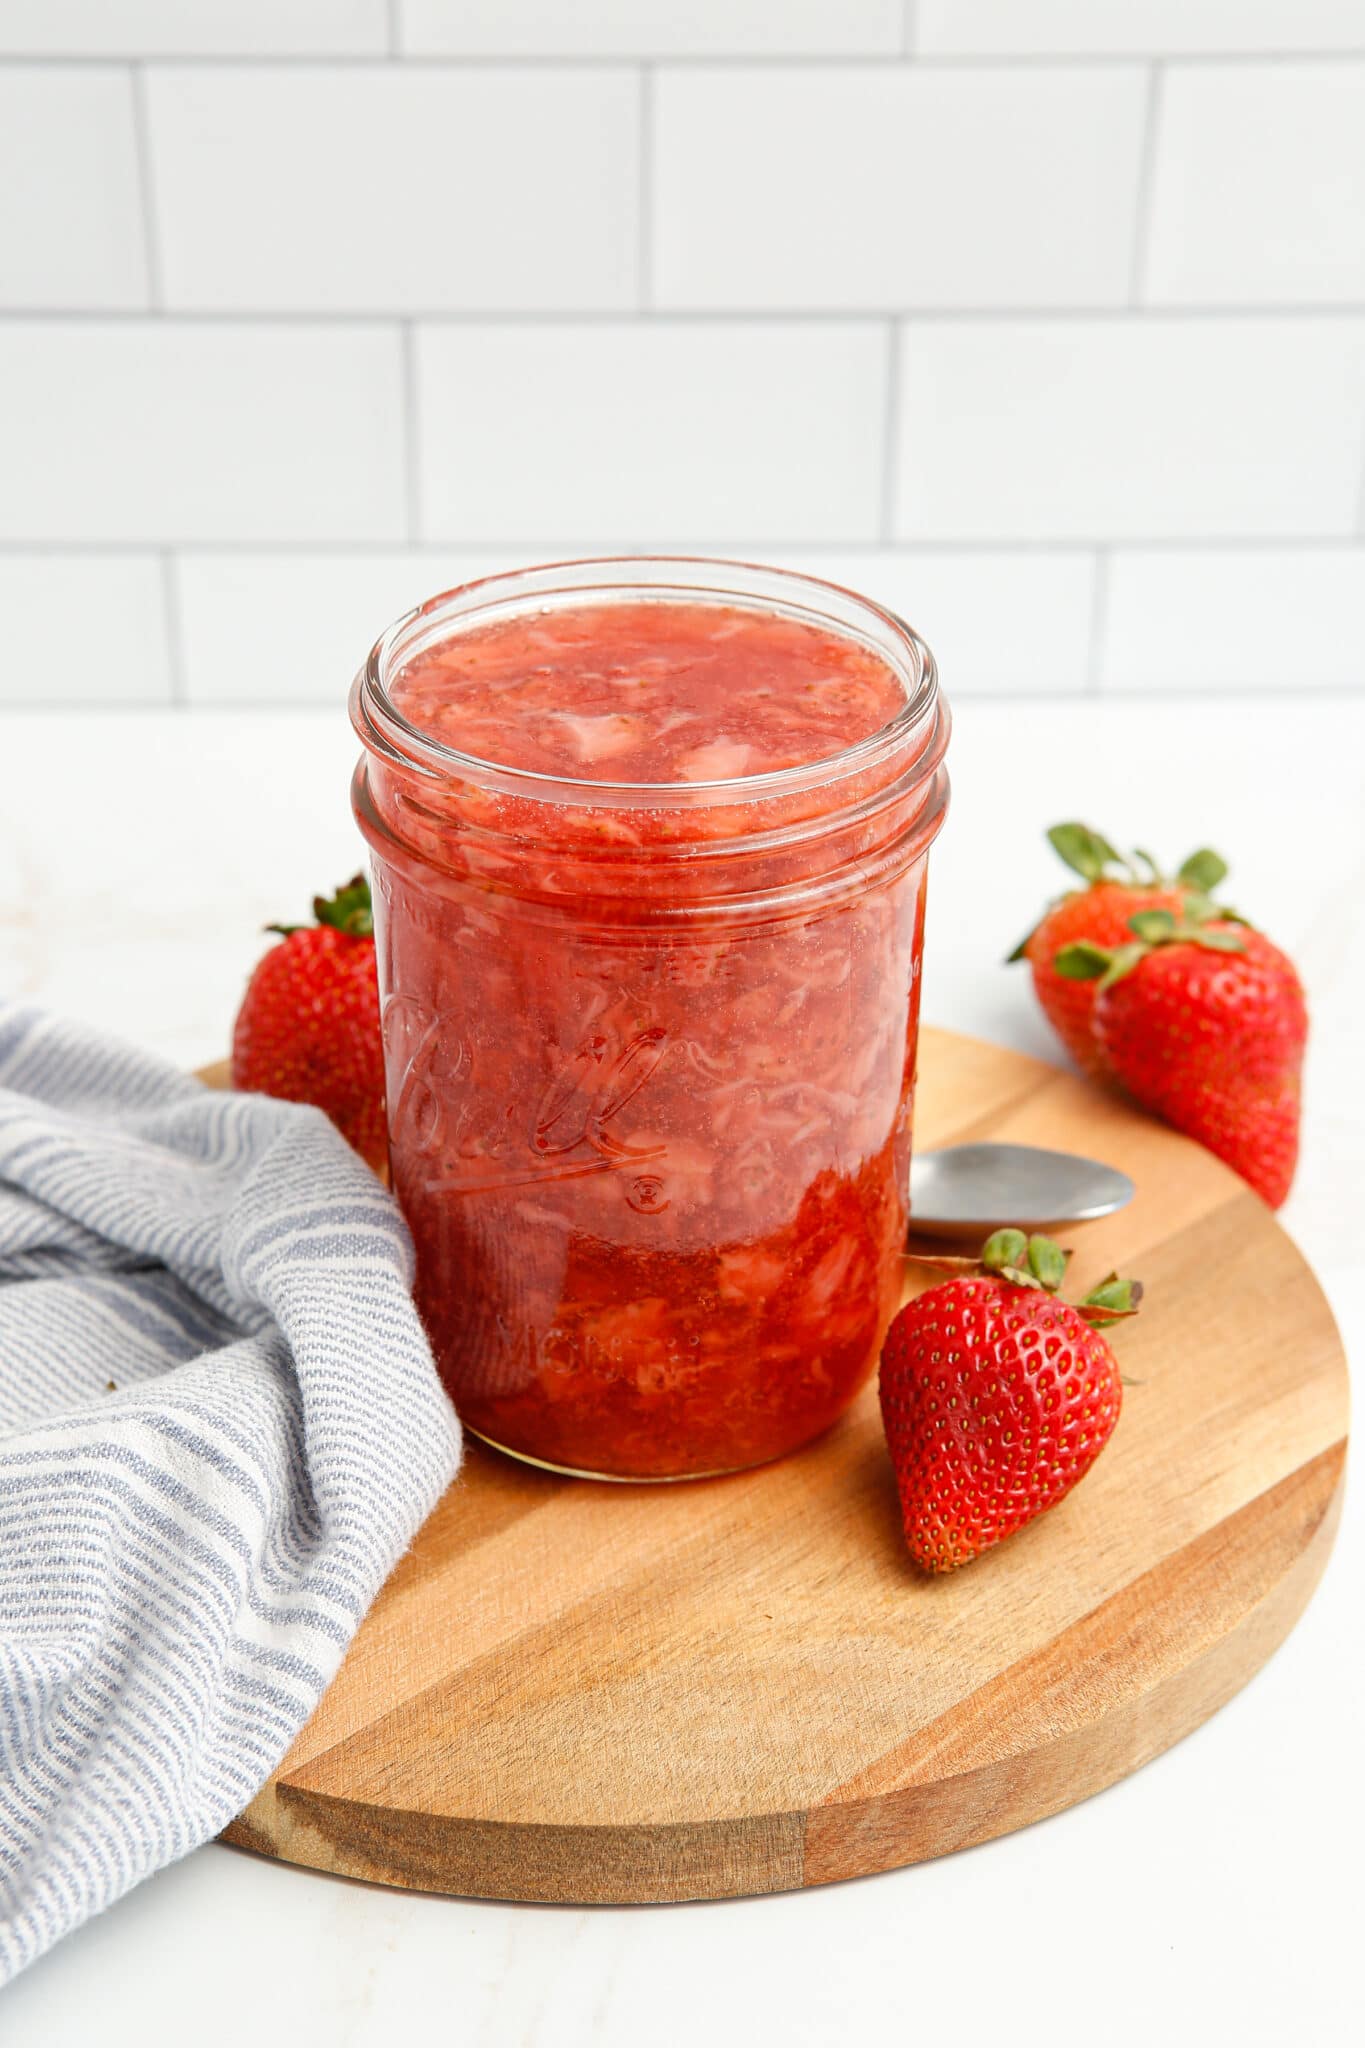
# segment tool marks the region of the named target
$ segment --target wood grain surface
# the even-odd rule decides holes
[[[1246,1682],[1290,1631],[1324,1567],[1339,1510],[1347,1428],[1347,1380],[1339,1337],[1313,1274],[1266,1208],[1203,1151],[1070,1075],[976,1040],[925,1030],[916,1131],[924,1145],[988,1136],[1082,1150],[1131,1172],[1140,1192],[1127,1212],[1074,1230],[1072,1278],[1082,1290],[1116,1264],[1146,1281],[1144,1315],[1115,1334],[1129,1386],[1118,1430],[1095,1468],[1063,1504],[994,1552],[945,1580],[919,1577],[904,1553],[874,1391],[809,1451],[750,1475],[658,1488],[564,1481],[470,1444],[463,1470],[387,1584],[309,1726],[225,1839],[279,1858],[372,1881],[476,1896],[575,1902],[664,1901],[789,1889],[897,1866],[990,1838],[1073,1804],[1148,1761],[1199,1724]]]

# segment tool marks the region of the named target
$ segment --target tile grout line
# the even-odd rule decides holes
[[[882,465],[880,480],[879,544],[885,546],[893,541],[897,495],[901,404],[900,337],[899,323],[893,317],[887,324],[886,382],[884,400]]]
[[[902,60],[914,60],[917,54],[916,50],[918,22],[917,17],[917,0],[903,0],[902,13],[901,48],[900,52]]]
[[[1007,555],[1091,557],[1099,550],[1121,553],[1128,550],[1171,555],[1289,553],[1365,555],[1365,534],[1355,532],[1275,534],[1073,536],[999,535],[988,537],[862,539],[778,536],[749,533],[649,536],[605,530],[590,534],[499,537],[486,534],[422,536],[416,544],[423,552],[456,551],[478,557],[581,548],[620,553],[651,547],[717,554],[760,547],[768,553],[796,556],[891,554],[898,557]],[[344,560],[359,556],[398,557],[409,551],[411,542],[389,538],[285,537],[100,538],[0,536],[0,560],[44,556],[114,558],[171,552],[178,558],[223,556],[235,559],[253,555],[282,560],[314,555]]]
[[[887,52],[883,50],[790,51],[623,55],[615,53],[540,53],[521,51],[451,53],[399,50],[404,66],[416,70],[622,70],[647,61],[687,70],[869,70],[913,66],[927,71],[1018,70],[1090,70],[1145,66],[1156,60],[1194,69],[1207,67],[1272,68],[1280,64],[1365,63],[1365,44],[1267,50],[1184,50],[1167,55],[1149,48],[1095,51]],[[158,50],[145,52],[137,61],[183,69],[262,70],[347,70],[388,66],[390,51],[284,51],[256,54]],[[0,53],[0,64],[17,69],[120,69],[130,61],[126,55],[56,51],[45,53],[14,51]]]
[[[987,307],[976,305],[737,306],[642,308],[471,307],[307,308],[175,307],[174,318],[182,326],[347,327],[390,326],[396,318],[409,318],[431,325],[576,326],[637,324],[642,320],[682,326],[727,325],[870,325],[893,319],[904,323],[981,325],[1100,322],[1156,327],[1206,321],[1230,324],[1271,320],[1308,325],[1346,320],[1365,322],[1364,298],[1329,302],[1200,302],[1180,305],[1065,303],[1052,305],[1022,304]],[[29,306],[4,307],[3,318],[9,324],[85,325],[107,323],[127,324],[148,318],[147,308]]]
[[[134,140],[149,310],[156,315],[164,311],[164,275],[157,220],[150,132],[146,94],[145,66],[135,61],[128,68],[133,117]]]
[[[422,533],[422,485],[418,395],[416,326],[413,319],[407,318],[399,322],[404,439],[405,511],[408,549],[420,545]]]
[[[655,118],[654,67],[646,62],[639,69],[637,184],[637,308],[642,314],[651,311],[653,299],[654,124]]]
[[[1029,704],[1106,706],[1160,703],[1172,705],[1220,703],[1242,707],[1306,702],[1365,704],[1365,687],[1360,684],[1300,684],[1244,692],[1232,687],[1182,687],[1148,688],[1122,686],[1096,694],[1068,688],[1013,689],[957,687],[953,701],[1024,706]],[[64,697],[10,699],[0,704],[0,723],[15,715],[86,715],[92,710],[157,714],[179,710],[196,718],[211,715],[243,716],[313,714],[335,717],[337,701],[332,697],[272,697],[197,697],[181,706],[143,697],[98,698]]]
[[[189,709],[189,694],[182,611],[177,564],[174,551],[167,546],[158,551],[162,592],[163,617],[166,635],[171,684],[171,704],[178,709]]]
[[[386,12],[388,49],[387,54],[390,60],[399,59],[403,56],[401,22],[401,0],[386,0]]]
[[[1083,694],[1092,697],[1102,696],[1102,672],[1108,621],[1110,572],[1112,549],[1105,544],[1095,549],[1085,688]]]
[[[1351,538],[1355,541],[1365,541],[1365,427],[1363,425],[1360,438],[1358,498],[1356,516]]]
[[[1129,308],[1134,311],[1142,306],[1147,277],[1152,226],[1156,158],[1163,107],[1165,64],[1158,60],[1150,68],[1146,87],[1142,138],[1134,203],[1134,220],[1129,272]]]

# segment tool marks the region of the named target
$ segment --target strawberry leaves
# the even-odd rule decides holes
[[[1164,909],[1153,909],[1135,913],[1127,920],[1128,928],[1147,944],[1157,944],[1170,939],[1176,930],[1177,920],[1173,913]]]
[[[1137,1313],[1143,1292],[1142,1282],[1123,1279],[1115,1272],[1110,1274],[1077,1305],[1077,1312],[1095,1327],[1102,1327],[1112,1322],[1125,1319]]]
[[[1108,868],[1116,867],[1132,875],[1132,868],[1102,834],[1078,822],[1068,822],[1051,827],[1047,833],[1048,840],[1065,864],[1090,884],[1105,879]]]
[[[1045,835],[1059,857],[1089,887],[1111,882],[1133,889],[1179,888],[1187,891],[1186,916],[1189,923],[1202,923],[1214,918],[1245,923],[1237,914],[1213,903],[1211,893],[1228,875],[1227,863],[1212,848],[1200,848],[1187,857],[1171,883],[1148,851],[1137,847],[1130,856],[1121,854],[1101,832],[1076,820],[1053,825]],[[1112,975],[1113,956],[1091,960],[1084,972],[1081,953],[1076,952],[1069,966],[1063,966],[1058,955],[1058,968],[1065,978],[1083,980],[1109,975],[1106,985],[1130,971],[1141,954],[1127,955]],[[1024,959],[1038,926],[1034,926],[1007,957],[1007,964]],[[1158,942],[1155,932],[1149,943]]]
[[[1176,881],[1207,897],[1226,877],[1228,870],[1226,862],[1213,850],[1204,847],[1191,854],[1177,872]]]
[[[1043,1234],[1030,1235],[1015,1227],[1003,1227],[989,1235],[978,1257],[906,1254],[910,1263],[958,1278],[983,1274],[992,1275],[1018,1288],[1055,1294],[1062,1285],[1071,1253]],[[1096,1327],[1137,1314],[1143,1291],[1141,1282],[1123,1279],[1113,1271],[1075,1307],[1078,1314]]]
[[[340,931],[356,936],[371,936],[374,930],[370,886],[363,873],[358,873],[329,899],[318,895],[313,902],[314,917],[319,925],[328,925]]]
[[[983,1247],[979,1264],[987,1272],[996,1274],[1017,1286],[1055,1292],[1064,1278],[1068,1254],[1047,1237],[1040,1235],[1028,1236],[1019,1229],[1005,1228],[992,1233]]]
[[[1213,927],[1210,920],[1235,921],[1204,897],[1190,898],[1181,917],[1166,909],[1152,909],[1135,912],[1126,922],[1135,939],[1114,949],[1079,940],[1059,949],[1053,963],[1057,972],[1066,979],[1081,981],[1096,980],[1101,991],[1110,988],[1130,974],[1145,956],[1158,947],[1181,943],[1193,944],[1206,950],[1227,953],[1244,953],[1247,944],[1238,932]]]
[[[1056,1292],[1064,1281],[1069,1253],[1045,1236],[1035,1235],[1029,1240],[1028,1255],[1028,1269],[1042,1288],[1049,1292]]]
[[[359,873],[329,897],[318,895],[313,900],[313,910],[316,926],[329,926],[350,936],[372,937],[374,930],[370,885],[363,873]],[[274,923],[264,927],[268,932],[287,937],[296,932],[310,927]]]
[[[1138,847],[1130,857],[1119,853],[1101,832],[1073,820],[1050,828],[1046,836],[1061,859],[1089,885],[1107,879],[1144,887],[1165,887],[1167,879],[1149,852]],[[1199,848],[1184,860],[1174,879],[1180,885],[1207,897],[1227,876],[1228,865],[1213,849]]]

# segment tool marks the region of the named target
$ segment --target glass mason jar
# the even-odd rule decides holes
[[[612,1479],[673,1479],[742,1469],[786,1453],[829,1427],[871,1375],[898,1298],[906,1221],[927,851],[945,815],[947,716],[929,649],[893,614],[832,584],[773,570],[706,560],[624,559],[571,563],[489,578],[435,598],[396,623],[376,644],[352,690],[351,717],[365,748],[353,784],[354,809],[372,852],[393,1184],[416,1242],[418,1299],[443,1377],[466,1426],[499,1448],[557,1470]],[[902,685],[904,704],[878,732],[810,765],[710,782],[634,784],[551,776],[465,755],[420,730],[397,709],[390,688],[408,663],[473,627],[578,605],[644,601],[712,604],[810,624],[875,653]]]

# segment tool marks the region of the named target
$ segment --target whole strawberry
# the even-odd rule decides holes
[[[332,897],[314,899],[314,926],[269,926],[283,941],[264,956],[251,977],[235,1023],[232,1051],[232,1086],[321,1107],[376,1172],[387,1159],[382,1046],[370,890],[359,874]]]
[[[1115,947],[1076,941],[1058,951],[1056,970],[1094,991],[1093,1028],[1112,1074],[1139,1103],[1222,1158],[1275,1208],[1289,1193],[1297,1161],[1301,1106],[1301,1073],[1309,1023],[1302,986],[1290,960],[1259,932],[1216,916],[1201,919],[1196,908],[1181,919],[1166,911],[1141,911],[1130,918],[1125,940]]]
[[[1108,1077],[1111,1071],[1105,1048],[1093,1032],[1094,989],[1063,975],[1055,967],[1056,954],[1073,942],[1085,939],[1099,946],[1117,947],[1129,937],[1128,918],[1148,909],[1164,909],[1179,917],[1191,900],[1202,901],[1225,878],[1227,865],[1210,849],[1201,849],[1186,860],[1172,880],[1161,875],[1150,856],[1140,852],[1125,860],[1102,834],[1074,821],[1052,827],[1047,836],[1055,851],[1086,885],[1059,898],[1009,958],[1029,960],[1036,995],[1049,1021],[1077,1065],[1095,1077]]]
[[[904,1308],[891,1324],[881,1358],[880,1401],[909,1550],[916,1564],[931,1574],[951,1571],[1003,1540],[1062,1499],[1087,1472],[1116,1426],[1123,1394],[1118,1368],[1108,1343],[1095,1326],[1133,1314],[1142,1289],[1112,1275],[1077,1307],[1055,1299],[1068,1256],[1049,1239],[1003,1229],[988,1239],[979,1260],[933,1260],[926,1263],[961,1275],[928,1290]]]

